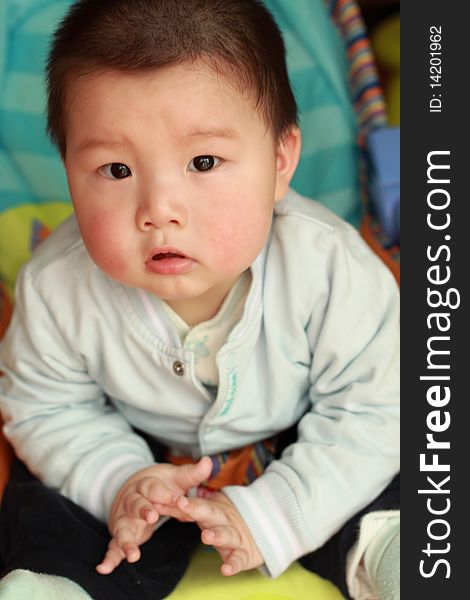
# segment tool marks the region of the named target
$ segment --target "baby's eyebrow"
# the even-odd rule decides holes
[[[207,139],[214,138],[218,138],[234,140],[239,139],[239,134],[234,129],[226,128],[214,128],[210,129],[199,129],[193,130],[181,136],[181,139],[185,140],[197,138],[203,138]],[[110,140],[93,137],[84,140],[78,145],[77,152],[79,153],[92,150],[96,148],[105,146],[120,147],[128,145],[127,140]]]
[[[214,128],[210,129],[197,129],[189,132],[182,136],[183,139],[196,138],[216,138],[235,139],[239,139],[239,134],[235,130],[228,128]]]
[[[77,148],[77,152],[81,153],[82,152],[92,150],[98,147],[109,146],[118,147],[122,147],[128,145],[128,142],[125,140],[109,140],[97,138],[93,137],[94,138],[88,138],[84,140],[79,144]]]

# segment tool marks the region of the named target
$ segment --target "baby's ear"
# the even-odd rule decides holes
[[[288,132],[279,140],[276,155],[276,165],[277,173],[275,195],[275,201],[278,201],[284,197],[287,192],[289,185],[297,167],[299,161],[301,145],[301,134],[298,126],[292,126]]]

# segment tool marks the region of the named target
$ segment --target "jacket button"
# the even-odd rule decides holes
[[[175,361],[173,364],[173,370],[175,374],[179,376],[183,376],[184,374],[184,363],[183,363],[180,361]]]

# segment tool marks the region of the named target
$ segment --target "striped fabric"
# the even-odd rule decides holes
[[[276,447],[275,437],[267,440],[254,444],[239,449],[210,456],[213,465],[211,476],[201,487],[211,490],[219,490],[225,486],[234,485],[248,485],[257,479],[264,471],[269,464],[274,458]],[[190,457],[174,455],[169,452],[166,459],[174,465],[192,464],[198,462]]]
[[[362,145],[368,131],[387,124],[386,108],[379,80],[374,58],[365,26],[358,6],[355,0],[326,0],[333,20],[340,31],[345,43],[349,64],[349,78],[351,93],[359,124],[359,140]]]
[[[360,229],[361,234],[370,246],[381,258],[390,269],[399,284],[400,278],[400,248],[394,244],[382,229],[371,208],[369,197],[368,182],[370,176],[366,142],[366,138],[369,132],[379,127],[387,125],[387,112],[373,54],[365,26],[356,0],[325,0],[330,15],[344,41],[349,64],[349,82],[351,94],[359,125],[359,129],[357,142],[361,152],[359,170],[361,197],[364,208]]]

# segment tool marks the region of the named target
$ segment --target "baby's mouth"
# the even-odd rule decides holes
[[[161,275],[178,275],[188,273],[193,270],[196,264],[195,260],[183,254],[176,248],[155,248],[150,255],[146,263],[146,268],[151,272]]]
[[[165,259],[180,258],[186,258],[184,255],[176,253],[171,252],[167,252],[165,253],[158,253],[152,256],[152,261],[157,261]]]

